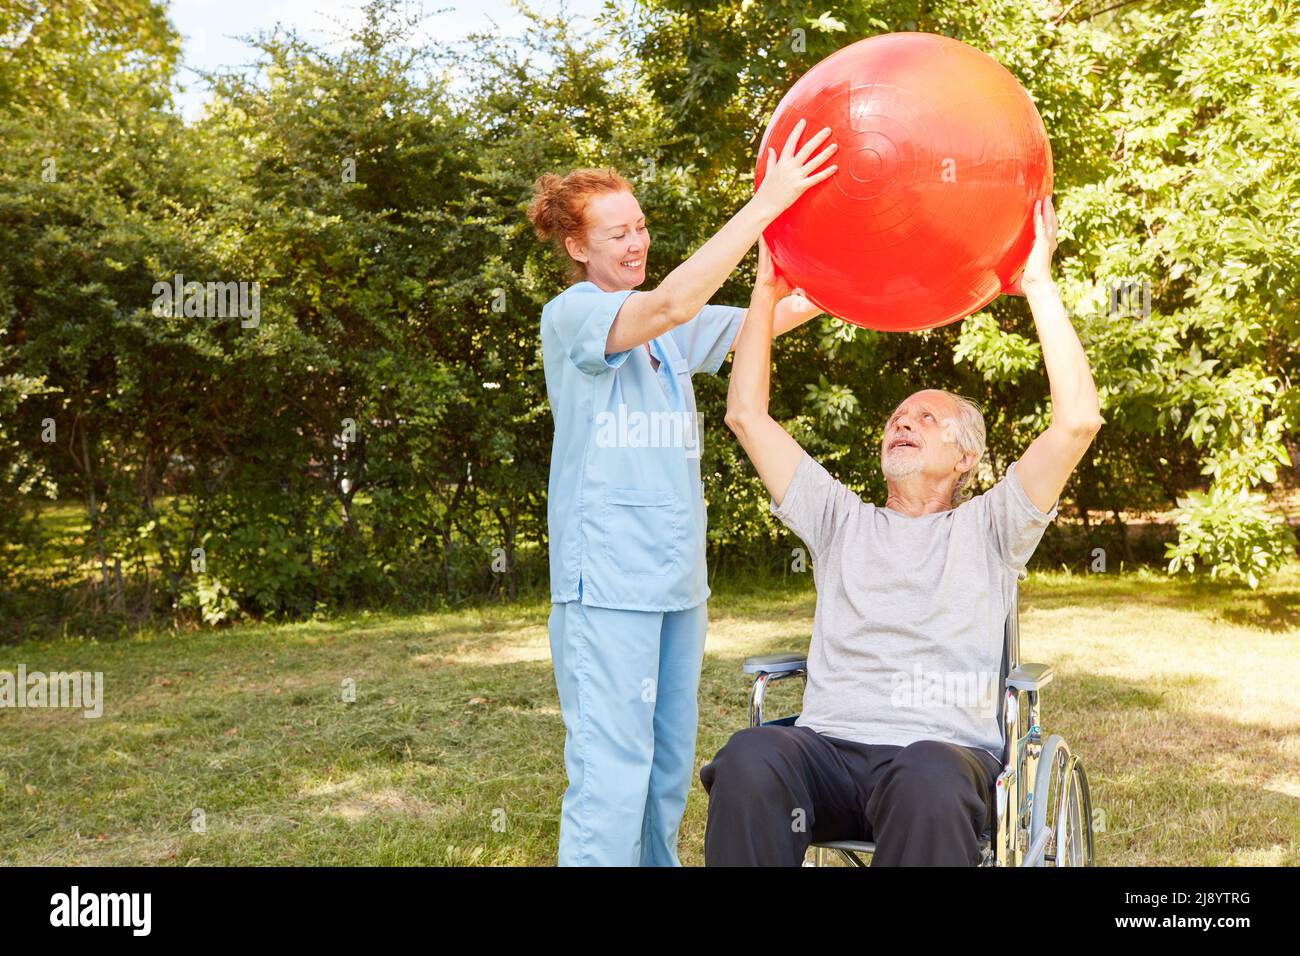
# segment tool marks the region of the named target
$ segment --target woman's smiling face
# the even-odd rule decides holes
[[[565,241],[567,250],[574,259],[586,265],[587,279],[607,292],[634,288],[645,280],[646,261],[650,240],[645,218],[635,197],[625,190],[598,194],[588,202],[585,212],[587,228],[582,242],[568,236]]]

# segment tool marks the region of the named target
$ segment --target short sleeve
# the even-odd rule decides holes
[[[859,496],[829,474],[826,469],[805,452],[798,465],[779,507],[772,499],[769,503],[771,513],[782,520],[812,551],[814,558],[821,554],[834,538],[836,532],[856,510],[866,507]]]
[[[668,332],[693,373],[701,371],[711,374],[716,374],[732,345],[745,314],[745,309],[731,306],[706,305],[690,320]]]
[[[611,327],[623,303],[635,290],[604,291],[591,284],[589,288],[571,289],[558,301],[550,316],[557,339],[574,365],[585,373],[594,375],[620,366],[627,359],[630,349],[605,356],[605,348]]]
[[[1017,572],[1023,570],[1034,552],[1047,526],[1059,513],[1059,497],[1048,513],[1042,512],[1029,498],[1016,475],[1017,462],[1012,462],[1002,480],[978,498],[983,504],[985,525],[991,545],[1005,563]]]

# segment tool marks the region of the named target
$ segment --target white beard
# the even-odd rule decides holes
[[[887,452],[882,456],[881,465],[884,476],[890,479],[901,479],[908,478],[920,472],[923,464],[918,448],[914,450],[919,454],[910,455],[906,453],[898,454]]]

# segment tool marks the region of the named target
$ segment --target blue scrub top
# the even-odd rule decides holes
[[[690,320],[649,342],[660,365],[656,372],[644,346],[604,356],[609,330],[623,302],[636,290],[604,291],[588,280],[568,287],[544,306],[541,319],[541,340],[547,390],[555,426],[548,489],[549,560],[552,601],[630,610],[669,611],[693,608],[709,598],[705,557],[706,512],[700,475],[700,425],[690,376],[698,371],[716,374],[737,334],[745,309],[708,305]]]

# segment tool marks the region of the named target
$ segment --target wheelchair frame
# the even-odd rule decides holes
[[[1095,863],[1090,792],[1083,762],[1058,734],[1042,738],[1039,695],[1054,676],[1050,665],[1020,662],[1018,607],[1018,583],[1028,575],[1023,569],[1013,585],[1011,607],[1005,624],[1001,672],[1003,695],[998,709],[1003,741],[1001,761],[1004,768],[995,780],[994,822],[981,833],[979,866],[1090,866]],[[755,674],[749,693],[749,726],[793,725],[799,715],[764,721],[763,708],[766,689],[774,682],[796,676],[807,682],[807,655],[789,653],[749,657],[744,663],[743,672]],[[837,857],[851,866],[866,867],[863,857],[874,854],[875,842],[848,840],[812,842],[813,860],[804,865],[824,866]]]

